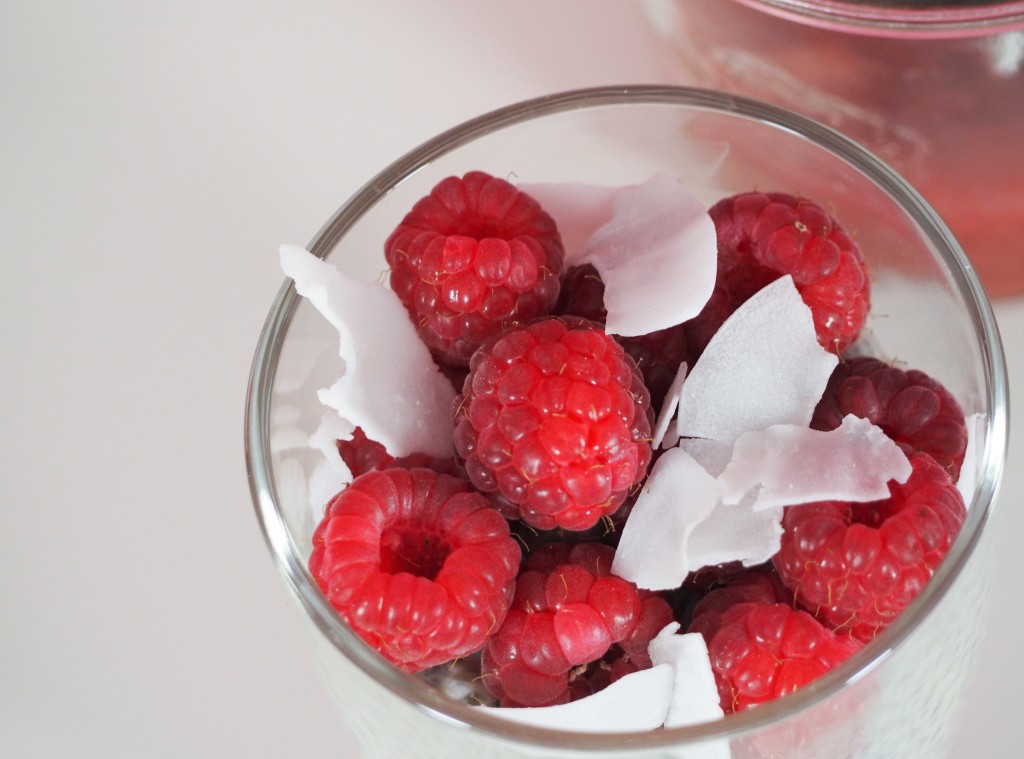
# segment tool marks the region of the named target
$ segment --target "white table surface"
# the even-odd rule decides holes
[[[344,199],[395,157],[445,128],[497,106],[554,91],[590,85],[669,81],[639,7],[607,0],[493,2],[294,0],[180,0],[173,2],[6,0],[0,7],[0,301],[2,353],[2,528],[0,546],[0,757],[359,757],[350,739],[337,723],[306,653],[253,516],[242,453],[243,400],[251,357],[260,326],[282,279],[275,257],[279,242],[306,242]],[[1024,567],[1004,554],[974,695],[959,736],[960,755],[1003,757],[1016,729],[1024,661],[1018,654]],[[1016,391],[1024,391],[1024,298],[997,303]],[[1024,533],[1024,511],[1015,509],[1024,447],[1014,447],[1002,498],[1004,536]]]

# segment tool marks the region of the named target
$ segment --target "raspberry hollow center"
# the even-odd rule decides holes
[[[381,572],[388,574],[407,573],[430,580],[435,579],[450,551],[448,544],[434,531],[415,527],[395,527],[386,529],[381,535]]]

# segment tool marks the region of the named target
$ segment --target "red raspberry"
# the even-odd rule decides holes
[[[505,181],[477,171],[443,180],[407,214],[385,243],[385,257],[391,269],[390,283],[420,331],[421,336],[441,362],[465,367],[477,346],[507,327],[549,313],[557,298],[564,251],[555,223],[536,201]]]
[[[858,642],[846,636],[836,635],[808,613],[785,604],[756,601],[738,603],[719,613],[706,613],[695,618],[687,632],[700,632],[705,638],[723,709],[728,714],[778,698],[801,688],[847,659],[861,647]]]
[[[336,440],[336,446],[339,454],[354,478],[371,471],[377,471],[396,467],[406,469],[427,468],[439,473],[457,475],[457,467],[454,459],[439,459],[420,452],[397,458],[390,456],[383,445],[367,437],[362,428],[356,427],[350,440]]]
[[[909,454],[916,450],[926,452],[947,469],[954,481],[958,480],[967,445],[967,432],[963,410],[949,391],[937,381],[918,370],[904,371],[871,357],[859,357],[839,362],[812,417],[811,428],[826,431],[837,428],[845,415],[852,414],[870,421],[879,427]]]
[[[482,648],[489,634],[503,622],[514,591],[514,583],[521,556],[517,543],[510,536],[507,523],[486,499],[459,479],[427,470],[394,468],[360,475],[328,504],[323,520],[314,533],[309,569],[325,596],[353,630],[391,662],[411,673],[470,654]]]
[[[646,649],[650,641],[672,618],[668,604],[656,595],[639,591],[635,585],[609,573],[615,550],[598,543],[563,544],[553,543],[540,547],[529,556],[517,580],[515,596],[505,622],[488,641],[481,656],[483,684],[504,706],[541,706],[563,703],[585,696],[626,673],[652,666]]]
[[[686,333],[682,324],[645,335],[633,337],[613,336],[627,354],[633,358],[640,369],[651,397],[652,408],[659,408],[677,372],[679,366],[687,357],[687,344]],[[569,269],[562,278],[561,293],[554,310],[556,314],[573,315],[588,319],[603,326],[607,316],[604,300],[605,286],[594,266],[587,264]]]
[[[686,324],[693,361],[725,319],[754,293],[781,276],[792,275],[796,287],[811,310],[818,339],[822,346],[839,354],[858,338],[870,307],[870,285],[861,252],[836,221],[820,206],[808,200],[781,193],[748,192],[722,199],[708,211],[716,226],[718,245],[718,276],[715,293],[700,314]]]
[[[621,506],[631,488],[643,479],[651,457],[650,443],[652,418],[647,391],[635,363],[623,353],[622,348],[593,323],[571,317],[545,319],[508,332],[475,353],[463,393],[455,399],[455,446],[471,482],[480,491],[491,494],[508,518],[519,518],[538,529],[586,530]]]
[[[868,503],[826,502],[788,507],[784,515],[781,548],[773,560],[785,585],[794,591],[797,602],[836,630],[847,631],[862,641],[869,641],[899,613],[925,585],[948,550],[965,517],[964,500],[944,468],[924,452],[911,455],[912,472],[905,484],[890,483],[890,498]]]

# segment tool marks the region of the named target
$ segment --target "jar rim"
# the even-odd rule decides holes
[[[735,0],[750,7],[797,22],[838,31],[877,36],[932,38],[980,37],[1024,30],[1024,2],[943,2],[939,0]]]

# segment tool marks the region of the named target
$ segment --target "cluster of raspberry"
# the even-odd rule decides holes
[[[395,458],[359,428],[336,446],[354,479],[329,502],[314,538],[309,570],[340,616],[369,644],[402,670],[415,673],[457,660],[468,662],[488,704],[514,708],[557,705],[589,696],[631,672],[651,667],[648,645],[669,623],[704,636],[724,713],[740,710],[792,692],[843,661],[876,635],[913,599],[945,555],[966,515],[956,483],[968,441],[964,414],[954,397],[932,377],[868,356],[850,354],[870,310],[870,280],[859,247],[816,202],[782,193],[749,192],[722,199],[709,210],[717,239],[717,275],[711,297],[696,317],[650,334],[623,338],[605,332],[605,281],[592,264],[564,267],[565,252],[557,223],[534,198],[503,179],[472,171],[443,181],[413,207],[384,244],[391,285],[439,367],[457,388],[452,415],[454,458],[418,454]],[[874,423],[907,454],[912,474],[902,482],[889,481],[889,498],[868,502],[824,501],[785,508],[780,548],[770,561],[752,566],[734,562],[700,568],[673,590],[646,590],[612,572],[617,544],[653,463],[666,449],[652,447],[652,425],[681,364],[694,365],[723,323],[755,293],[787,274],[810,311],[818,343],[839,359],[811,421],[811,430],[834,430],[851,414]]]

